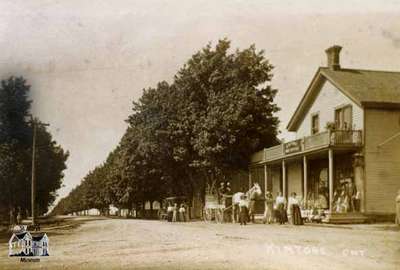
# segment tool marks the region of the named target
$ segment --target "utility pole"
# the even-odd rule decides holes
[[[32,151],[32,161],[31,190],[31,207],[32,221],[32,225],[35,226],[36,224],[36,220],[35,201],[35,195],[36,191],[35,188],[36,184],[35,173],[35,169],[36,149],[36,128],[37,130],[36,124],[36,120],[33,119],[33,116],[32,118],[33,132]]]
[[[33,130],[32,147],[32,169],[31,174],[32,172],[31,179],[31,206],[32,222],[32,226],[36,228],[36,164],[36,149],[37,125],[39,124],[43,126],[49,126],[49,124],[39,123],[38,122],[36,118],[35,120],[31,114],[31,121]]]

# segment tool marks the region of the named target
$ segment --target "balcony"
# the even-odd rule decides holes
[[[280,145],[275,146],[265,149],[264,153],[264,157],[265,161],[268,161],[278,159],[284,156],[284,144],[280,144]]]
[[[362,130],[337,130],[335,131],[329,131],[323,132],[296,140],[268,148],[264,149],[263,154],[261,150],[252,156],[252,162],[266,162],[280,159],[281,158],[315,150],[321,149],[329,147],[358,147],[362,146]],[[262,154],[265,156],[262,159]]]

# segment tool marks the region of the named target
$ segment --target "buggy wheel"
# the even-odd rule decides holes
[[[219,209],[215,209],[215,219],[216,223],[223,223],[224,219],[224,212],[222,208],[217,208]]]
[[[203,217],[204,221],[208,222],[212,221],[213,215],[213,209],[208,208],[204,208],[203,211]]]

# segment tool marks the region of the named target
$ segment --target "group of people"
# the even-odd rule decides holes
[[[254,221],[255,207],[255,203],[257,199],[262,193],[261,189],[258,183],[254,183],[252,188],[250,188],[245,194],[243,190],[232,195],[232,219],[235,223],[237,221],[236,217],[238,217],[238,221],[239,221],[241,225],[246,225],[248,220]]]
[[[282,192],[278,192],[275,199],[270,191],[267,191],[265,195],[265,201],[264,224],[266,223],[270,224],[274,222],[281,224],[289,223],[295,225],[302,225],[303,221],[300,208],[300,202],[295,192],[293,192],[287,200],[282,194]],[[237,202],[235,196],[240,196],[240,200],[238,201],[239,215],[239,219],[240,225],[246,225],[247,221],[250,220],[254,222],[255,205],[256,201],[262,193],[261,189],[257,182],[253,186],[247,193],[239,192],[234,194],[233,202]],[[235,222],[235,214],[233,218]]]
[[[295,192],[291,193],[291,194],[287,201],[286,199],[282,194],[282,192],[278,192],[277,197],[274,199],[271,192],[267,191],[265,197],[265,202],[264,223],[272,224],[275,221],[280,224],[284,224],[290,221],[290,224],[295,225],[303,225],[303,221],[300,208],[300,203]]]
[[[177,203],[171,204],[173,203],[170,203],[167,208],[167,220],[170,222],[185,222],[187,221],[186,212],[186,206],[183,202],[179,207]]]
[[[334,203],[333,207],[334,211],[339,213],[356,212],[360,211],[361,198],[361,194],[356,188],[352,181],[350,180],[351,181],[346,181],[334,191],[333,201]]]

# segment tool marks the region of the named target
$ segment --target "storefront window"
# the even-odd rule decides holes
[[[310,166],[307,187],[308,192],[307,197],[307,203],[303,204],[305,208],[310,209],[329,209],[329,188],[327,160],[315,160],[310,162]]]

